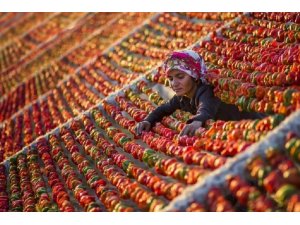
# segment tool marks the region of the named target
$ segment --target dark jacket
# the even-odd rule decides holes
[[[146,121],[150,122],[152,126],[157,122],[161,121],[163,117],[172,114],[175,110],[180,109],[184,111],[187,111],[195,115],[192,119],[188,120],[187,123],[190,123],[194,121],[199,121],[204,122],[209,119],[229,121],[230,120],[253,119],[260,119],[265,117],[266,115],[260,113],[240,111],[238,109],[235,105],[223,103],[219,98],[215,97],[213,91],[213,87],[209,85],[203,85],[199,85],[193,98],[191,100],[187,97],[175,96],[167,102],[158,107],[145,118]]]

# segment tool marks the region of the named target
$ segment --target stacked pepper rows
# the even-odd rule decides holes
[[[1,33],[4,33],[8,30],[5,30],[13,27],[22,19],[27,18],[25,17],[29,14],[23,13],[19,13],[15,12],[5,13],[1,12],[3,13],[0,13],[0,21]]]
[[[107,47],[138,24],[149,15],[134,13],[129,16],[124,14],[110,26],[101,30],[104,24],[113,19],[114,17],[119,15],[114,13],[110,14],[104,14],[98,13],[89,19],[86,24],[83,25],[80,30],[76,32],[69,38],[62,42],[63,43],[56,48],[61,50],[62,46],[66,50],[77,44],[78,46],[62,57],[60,53],[50,57],[49,52],[45,53],[45,59],[44,66],[39,71],[37,67],[33,72],[23,72],[24,77],[33,75],[33,77],[18,85],[16,80],[8,88],[12,88],[16,85],[19,86],[2,99],[0,104],[1,112],[0,118],[2,121],[12,116],[16,112],[21,109],[26,105],[39,97],[54,88],[59,81],[71,74],[77,69],[89,60],[98,55]],[[98,32],[81,45],[81,41],[86,37],[87,33],[91,32],[96,30]],[[58,60],[54,61],[51,60],[56,58],[60,58]],[[41,63],[41,57],[37,62]],[[119,25],[120,21],[122,21],[122,26]],[[54,53],[56,51],[50,50]]]
[[[98,33],[87,40],[87,42],[64,57],[62,60],[69,63],[73,66],[79,66],[85,63],[87,59],[92,58],[97,55],[103,50],[119,39],[125,35],[135,27],[141,24],[145,20],[151,16],[152,16],[152,13],[139,13],[117,14],[115,13],[111,15],[113,18],[117,17],[117,19],[112,20],[112,23],[108,26],[104,28]]]
[[[249,16],[243,16],[240,21],[234,22],[227,28],[223,28],[219,34],[213,34],[210,41],[204,41],[194,48],[207,60],[211,62],[208,79],[215,88],[215,94],[225,102],[238,105],[240,109],[268,113],[278,113],[264,121],[240,122],[226,122],[218,121],[212,124],[208,124],[209,129],[201,134],[199,139],[194,144],[195,149],[206,149],[226,155],[231,155],[244,150],[249,146],[238,142],[238,139],[254,142],[260,140],[266,133],[277,125],[287,116],[299,107],[299,79],[298,75],[299,65],[298,58],[299,46],[297,45],[299,32],[299,27],[296,23],[298,17],[287,14],[277,18],[270,14],[253,13]],[[256,187],[246,182],[240,177],[228,177],[228,187],[213,188],[209,191],[204,202],[194,202],[185,211],[279,211],[299,211],[299,172],[296,165],[286,166],[292,162],[288,159],[283,159],[281,175],[266,178],[264,173],[260,179],[266,179],[265,189],[260,192],[260,187]],[[158,69],[158,73],[148,74],[148,79],[170,86]],[[297,161],[298,153],[296,142],[294,138],[292,155]],[[277,179],[278,183],[275,190],[268,189]],[[286,180],[281,179],[285,170],[290,168],[292,171],[285,172]],[[274,170],[282,164],[277,163],[269,171]],[[271,19],[275,21],[264,21],[260,18]],[[264,56],[255,59],[255,54]],[[253,26],[262,26],[263,28],[257,29]],[[222,144],[221,139],[229,140]],[[223,146],[229,146],[228,152]],[[209,137],[209,141],[201,138]],[[276,27],[280,30],[272,31]],[[252,61],[251,65],[246,61]],[[283,154],[281,158],[287,158]],[[235,141],[230,143],[230,139]],[[282,21],[286,21],[285,25]]]
[[[300,62],[298,57],[300,49],[298,44],[299,40],[300,28],[293,18],[282,18],[281,22],[269,20],[259,20],[262,16],[258,13],[254,13],[249,16],[243,16],[240,21],[234,22],[227,28],[223,28],[220,32],[220,34],[212,35],[210,41],[203,41],[195,48],[211,65],[210,75],[208,77],[209,82],[215,86],[215,94],[224,101],[232,104],[236,104],[242,110],[288,115],[299,107]]]
[[[291,132],[286,135],[286,141],[283,151],[277,148],[268,148],[264,156],[260,155],[248,159],[244,169],[243,176],[237,175],[227,174],[226,181],[223,185],[209,189],[205,200],[200,203],[195,201],[187,207],[186,211],[192,212],[195,211],[217,211],[221,212],[228,211],[252,211],[256,212],[277,211],[299,212],[300,208],[300,194],[299,145],[299,137]]]
[[[300,50],[298,45],[300,28],[296,22],[297,20],[296,14],[288,13],[278,21],[266,20],[257,19],[263,16],[259,13],[253,13],[249,15],[243,15],[240,20],[236,20],[227,27],[221,29],[218,33],[214,33],[210,36],[210,40],[205,40],[196,45],[193,49],[203,56],[208,65],[209,71],[207,79],[215,88],[214,93],[224,102],[237,105],[241,110],[261,112],[271,114],[278,114],[287,115],[299,108],[300,91],[299,89],[300,79],[299,75],[300,67],[299,54]],[[152,75],[151,80],[167,84],[164,77],[158,72],[157,76]],[[268,16],[272,18],[273,13]]]
[[[224,24],[225,16],[223,19],[217,18],[214,20],[213,18],[207,17],[205,13],[197,13],[191,17],[178,13],[163,13],[152,20],[136,32],[127,38],[118,45],[114,47],[114,49],[108,53],[109,59],[117,63],[124,68],[137,73],[145,73],[162,62],[162,61],[171,50],[185,48],[191,45],[202,36],[204,36]]]
[[[72,74],[83,62],[98,54],[98,51],[87,51],[98,45],[105,45],[112,42],[149,16],[149,14],[143,15],[144,14],[133,13],[133,14],[121,16],[119,20],[115,21],[112,26],[105,29],[83,45],[68,54],[55,63],[51,64],[25,83],[17,88],[14,92],[10,93],[6,99],[2,102],[2,106],[4,114],[2,119],[9,118],[12,114],[25,105],[24,102],[28,102],[32,101],[45,92],[55,87],[53,94],[46,96],[46,102],[48,98],[52,102],[52,96],[56,97],[54,103],[58,100],[58,107],[52,107],[49,109],[53,120],[52,125],[50,120],[45,114],[44,119],[49,121],[47,126],[53,128],[70,118],[72,115],[77,115],[82,111],[86,110],[97,102],[97,98],[90,89],[96,89],[96,93],[102,98],[138,77],[140,75],[132,68],[124,67],[122,61],[113,61],[111,57],[114,51],[128,41],[126,39],[115,46],[115,48],[107,53],[96,58],[93,63],[78,72],[75,76],[80,78],[82,82],[87,84],[88,88],[77,80],[70,80],[62,83],[59,87],[54,86],[58,81],[62,79],[68,74]],[[211,25],[211,23],[201,23],[192,29],[194,23],[188,22],[191,17],[185,17],[180,14],[174,14],[164,13],[148,23],[139,30],[129,37],[129,41],[136,35],[141,38],[147,37],[147,41],[145,45],[148,50],[153,44],[167,41],[168,50],[179,46],[173,44],[174,42],[184,44],[186,47],[196,40],[196,38],[221,25],[223,22],[217,21]],[[11,132],[6,131],[15,121],[9,120],[5,125],[1,137],[4,148],[1,152],[1,155],[5,154],[4,158],[20,150],[19,148],[13,148],[10,143],[12,139]],[[160,36],[147,35],[148,26],[155,26],[155,29],[151,29],[153,34],[161,29],[162,34],[166,35],[165,39],[155,40]],[[181,33],[191,30],[197,30],[196,35],[187,36],[182,37],[175,32],[176,26],[180,26]],[[25,134],[24,145],[20,141],[18,147],[23,146],[34,140],[38,135],[30,137],[32,132],[28,128],[29,132]],[[91,18],[92,23],[96,18],[97,24],[106,21],[98,14]],[[58,119],[58,115],[56,108],[62,111],[64,119]],[[174,20],[172,29],[168,27],[171,24],[165,24],[169,19]],[[148,65],[139,65],[142,71],[147,71]],[[142,54],[135,54],[130,58],[135,59],[141,58]],[[38,133],[44,134],[50,130],[48,128]],[[140,32],[146,32],[146,36],[139,36]],[[161,52],[162,46],[156,46],[155,48]],[[119,28],[123,27],[127,24],[126,28],[121,32]],[[93,26],[85,29],[95,29],[95,22]],[[177,37],[171,43],[171,37]],[[31,128],[31,124],[25,126]],[[76,97],[81,95],[81,99]],[[19,123],[18,127],[23,127]],[[195,14],[201,17],[201,14]],[[158,62],[162,60],[161,56]],[[40,105],[38,100],[36,104]],[[23,133],[18,130],[17,133]],[[23,112],[19,115],[22,117]],[[71,105],[64,107],[67,104]],[[164,56],[166,51],[164,49]]]
[[[1,161],[17,152],[40,136],[45,134],[61,124],[65,123],[68,120],[98,103],[100,98],[94,93],[92,89],[83,83],[78,79],[71,79],[63,84],[58,88],[54,89],[51,94],[35,103],[29,108],[26,109],[14,119],[5,124],[3,128],[4,132],[1,133],[1,145],[3,146],[0,152]]]
[[[173,117],[165,118],[161,124],[157,124],[150,133],[143,133],[141,140],[135,134],[134,129],[136,122],[140,121],[155,107],[153,102],[162,103],[162,99],[143,81],[139,81],[136,88],[126,89],[124,93],[113,98],[114,102],[110,100],[104,101],[102,110],[92,109],[91,116],[85,115],[80,119],[72,121],[69,128],[65,127],[59,129],[59,135],[49,135],[47,140],[43,138],[38,140],[36,145],[37,151],[34,147],[30,152],[38,152],[46,168],[45,175],[48,179],[48,184],[43,184],[52,188],[46,193],[54,199],[46,198],[46,206],[40,206],[37,202],[34,210],[43,211],[55,210],[66,211],[80,210],[91,211],[155,211],[163,209],[169,201],[181,194],[185,187],[198,181],[204,176],[222,165],[230,155],[222,154],[218,155],[216,151],[211,151],[203,149],[197,149],[198,142],[203,140],[196,137],[183,137],[178,140],[177,135],[189,115],[176,112]],[[269,118],[261,122],[257,121],[219,122],[214,123],[210,121],[207,125],[207,129],[202,136],[207,136],[212,127],[227,130],[231,127],[248,127],[251,131],[251,127],[260,130],[268,130],[278,125]],[[21,206],[15,210],[26,210],[20,193],[17,201]],[[199,204],[194,203],[191,210],[199,210]],[[73,176],[67,177],[65,170],[72,171]],[[62,175],[49,175],[58,171],[59,166]],[[59,180],[59,188],[54,188],[54,184]],[[111,187],[103,191],[103,186]],[[110,121],[116,121],[119,125],[114,124]],[[52,145],[52,160],[50,160],[51,150]],[[66,182],[64,189],[60,186]],[[53,196],[64,196],[62,199]],[[148,100],[142,92],[148,95]],[[73,203],[78,206],[72,208]],[[86,194],[76,194],[76,190],[80,193]],[[56,166],[56,170],[50,169]],[[14,162],[13,158],[10,163]]]
[[[48,132],[59,125],[65,122],[74,115],[70,112],[69,105],[62,94],[66,87],[55,90],[46,98],[32,105],[32,107],[27,109],[21,114],[17,116],[14,120],[12,120],[3,127],[4,132],[2,132],[1,140],[4,148],[1,152],[1,157],[6,158],[15,153],[19,151],[24,146],[29,144],[38,137]]]
[[[16,112],[32,102],[48,90],[54,89],[56,86],[59,80],[63,79],[64,75],[72,73],[73,71],[72,69],[65,66],[61,63],[53,65],[47,70],[41,72],[40,75],[34,77],[30,79],[26,82],[17,87],[14,91],[8,94],[5,99],[2,100],[0,104],[1,110],[1,122],[10,117]]]
[[[103,26],[112,19],[114,14],[112,12],[111,14],[89,13],[80,19],[72,29],[68,29],[62,32],[55,38],[53,42],[49,43],[43,43],[43,47],[40,51],[35,54],[23,64],[18,64],[14,70],[10,72],[9,76],[3,84],[3,89],[4,93],[8,92],[12,88],[19,85],[19,83],[23,81],[26,82],[29,78],[40,75],[38,74],[42,72],[47,72],[47,69],[51,69],[51,66],[56,63],[59,63],[60,59],[63,55],[69,54],[69,50],[73,51],[74,46],[76,47],[88,37],[95,31]],[[15,76],[20,74],[22,76]]]
[[[297,15],[292,13],[275,17],[271,14],[255,13],[242,17],[227,28],[222,28],[219,33],[214,33],[209,41],[204,41],[195,47],[208,61],[210,73],[208,80],[216,87],[215,92],[223,100],[255,111],[273,113],[263,120],[221,121],[207,121],[204,127],[198,130],[195,137],[177,137],[191,114],[177,111],[171,117],[166,117],[149,132],[145,132],[140,136],[136,136],[134,128],[137,122],[141,121],[154,109],[165,101],[154,89],[165,89],[157,83],[169,85],[159,71],[146,76],[147,80],[141,80],[120,91],[115,96],[110,94],[159,63],[165,56],[166,52],[174,47],[179,48],[188,46],[211,29],[198,23],[190,23],[191,18],[224,20],[233,15],[219,14],[167,13],[160,15],[119,43],[105,55],[101,55],[93,62],[81,69],[73,76],[59,85],[44,98],[38,100],[13,119],[8,121],[1,129],[1,142],[0,161],[8,157],[13,156],[4,166],[0,165],[0,211],[161,211],[190,185],[205,180],[205,176],[224,165],[228,160],[247,150],[253,143],[258,142],[283,121],[285,117],[298,107],[297,77],[290,75],[297,72],[298,59],[287,55],[298,51],[296,44],[298,36]],[[229,174],[223,186],[211,188],[204,202],[194,201],[185,211],[299,211],[299,148],[299,137],[292,133],[287,135],[285,155],[276,149],[266,150],[266,157],[249,159],[242,177]],[[86,58],[98,53],[84,54],[97,43],[95,39],[82,47],[83,58],[70,55],[61,59],[61,65],[68,65],[69,70],[77,68]],[[257,59],[248,50],[237,52],[239,44],[256,53],[260,48],[266,55],[266,51],[281,54],[275,61],[283,64],[278,69],[273,66],[262,66],[267,58]],[[244,106],[240,98],[250,99],[255,97],[259,100],[269,101],[271,98],[285,106],[275,111],[266,106]],[[285,72],[279,83],[266,78],[259,80],[256,76],[256,70],[260,73],[277,76],[281,70]],[[232,88],[231,83],[235,85],[242,83],[235,100],[226,97]],[[259,98],[258,90],[249,85],[253,80],[263,88],[268,97]],[[266,30],[275,27],[285,30],[283,39],[279,34]],[[262,26],[261,33],[256,34],[251,26]],[[37,89],[33,88],[29,95],[38,96]],[[247,40],[242,39],[238,33],[246,32]],[[28,146],[19,155],[13,155],[24,146]],[[270,35],[277,40],[262,40]],[[213,30],[222,25],[217,21]],[[286,25],[282,25],[281,20],[290,21]],[[227,76],[216,80],[224,72]],[[273,90],[281,92],[277,97]],[[54,130],[60,123],[65,125]],[[110,36],[103,37],[105,43]],[[278,89],[271,89],[275,85],[279,85]],[[172,29],[175,23],[180,27]],[[226,52],[228,46],[234,49]],[[224,50],[218,50],[220,44]],[[220,55],[222,60],[214,58]],[[285,49],[280,52],[279,46]],[[252,74],[250,79],[248,73]]]
[[[54,37],[58,34],[64,31],[67,26],[76,21],[81,19],[86,13],[62,13],[56,15],[44,24],[41,25],[32,30],[24,36],[21,37],[14,42],[12,42],[5,46],[0,52],[1,57],[4,64],[1,68],[1,72],[2,76],[7,75],[6,71],[11,67],[13,67],[16,63],[20,61],[20,59],[26,56],[26,60],[30,59],[33,52],[38,48],[40,44],[49,42]]]
[[[2,30],[2,37],[0,42],[1,46],[5,46],[15,38],[22,35],[32,29],[46,19],[50,17],[54,13],[23,13],[22,16],[18,17],[18,20],[15,20],[14,24],[11,24],[6,30]]]
[[[181,33],[187,31],[193,27],[193,23],[188,22],[187,18],[181,18],[175,14],[171,17],[175,19],[173,27],[169,27],[162,22],[172,15],[168,13],[165,13],[153,19],[147,23],[127,38],[116,45],[108,53],[97,58],[95,64],[88,68],[88,71],[81,71],[80,76],[87,80],[88,83],[93,84],[97,79],[95,74],[103,72],[118,81],[122,85],[127,83],[137,77],[138,77],[138,73],[144,72],[152,68],[160,62],[170,50],[180,47],[174,43],[181,43],[181,47],[185,47],[191,44],[198,37],[205,34],[207,32],[204,28],[202,32],[193,36],[194,40],[188,39],[184,39],[181,37],[176,37],[175,27],[180,26],[182,30]],[[97,83],[95,86],[100,89],[107,93],[105,81],[101,80],[103,78],[99,78],[101,83]],[[202,26],[208,29],[214,29],[216,26],[206,23]],[[158,29],[164,28],[164,34],[162,31],[159,36],[155,33],[161,31],[150,28],[154,26]],[[167,48],[158,44],[161,43],[165,43],[169,46]],[[132,46],[134,49],[128,49],[128,46]],[[150,53],[153,49],[154,54]],[[220,21],[218,25],[223,24]],[[200,25],[198,29],[203,28]],[[142,48],[136,46],[144,46]],[[99,87],[102,83],[103,87]],[[115,89],[119,88],[117,85]],[[169,37],[175,37],[172,39]]]
[[[58,88],[56,83],[66,75],[74,72],[76,68],[71,58],[67,62],[64,58],[59,63],[59,68],[56,63],[49,66],[31,80],[36,83],[30,82],[25,84],[30,86],[29,90],[22,88],[22,91],[25,95],[20,94],[21,98],[16,98],[18,103],[11,106],[15,106],[19,103],[23,104],[21,100],[32,101],[46,90],[51,90],[48,88],[54,88],[44,99],[34,102],[42,109],[43,122],[48,121],[48,124],[44,131],[39,133],[44,134],[60,124],[64,123],[74,115],[78,115],[80,111],[84,111],[96,103],[100,99],[90,90],[95,88],[102,97],[106,96],[117,88],[114,84],[113,80],[118,80],[126,84],[137,76],[122,77],[121,71],[117,70],[116,66],[110,67],[109,70],[105,67],[100,67],[106,75],[98,74],[88,87],[82,83],[89,83],[91,76],[86,80],[80,75],[89,69],[82,69],[75,77],[76,82],[71,78],[69,81],[63,82]],[[33,124],[31,122],[30,109],[26,109],[17,115],[15,119],[10,119],[4,125],[1,137],[2,149],[0,152],[0,161],[9,156],[19,151],[23,146],[27,145],[40,135],[32,135]],[[100,40],[96,39],[76,49],[77,57],[86,60],[95,55],[84,55],[90,45],[94,45],[96,41],[104,47],[114,41],[133,27],[148,15],[143,15],[132,13],[124,19],[125,15],[116,20],[115,25],[103,31],[104,35]],[[13,130],[21,134],[24,133],[24,141],[20,140],[15,147],[12,146],[13,140],[13,134],[9,127],[16,126]],[[120,21],[127,24],[126,28],[118,29]],[[11,108],[10,101],[5,101],[5,105]],[[83,81],[76,80],[77,75]],[[13,93],[19,95],[18,89]],[[28,121],[25,120],[24,115],[27,115]],[[106,80],[105,85],[103,89],[103,81]],[[79,53],[82,48],[82,57]],[[98,18],[102,15],[97,15],[96,18]],[[72,56],[73,52],[67,55]],[[36,79],[40,79],[38,84]],[[71,92],[67,89],[71,87]],[[42,76],[46,79],[41,80]],[[94,67],[91,64],[89,68]],[[16,118],[19,118],[17,124]],[[118,34],[114,33],[118,30]],[[100,38],[100,34],[96,36]],[[47,75],[51,72],[51,76]],[[97,87],[96,80],[99,85]],[[82,98],[74,98],[80,96]],[[92,84],[96,87],[91,87]],[[104,75],[106,78],[102,78]],[[38,121],[38,118],[34,121]],[[39,123],[43,123],[41,120]]]
[[[39,58],[39,60],[33,60],[39,62],[40,66],[34,68],[34,70],[26,72],[22,71],[23,78],[33,76],[20,85],[19,84],[20,75],[16,80],[11,80],[5,88],[10,89],[16,86],[18,87],[8,94],[1,102],[1,106],[3,114],[1,114],[2,120],[10,118],[12,114],[23,108],[27,103],[34,101],[37,97],[54,88],[56,84],[66,76],[66,75],[74,73],[75,69],[62,59],[53,62],[52,59],[60,57],[62,52],[55,53],[55,49],[51,49],[51,51],[44,52]],[[86,23],[81,25],[72,33],[70,37],[64,39],[60,39],[60,44],[57,45],[56,50],[62,51],[62,50],[66,51],[81,43],[88,35],[89,32],[92,32],[102,26],[111,19],[113,15],[106,15],[96,14],[87,19]],[[12,103],[16,108],[8,108]],[[69,55],[76,50],[75,49],[71,52],[67,54]],[[82,57],[79,53],[77,56]],[[28,67],[31,68],[30,64]]]
[[[300,79],[299,74],[300,68],[299,53],[300,49],[298,44],[300,28],[297,22],[297,14],[291,14],[287,13],[279,19],[274,19],[273,14],[253,13],[249,15],[243,15],[240,19],[233,22],[227,27],[223,28],[218,32],[211,35],[209,40],[202,41],[193,48],[196,51],[204,58],[207,63],[209,69],[207,80],[215,87],[214,92],[224,102],[237,105],[241,110],[261,112],[271,114],[278,114],[287,115],[299,108],[300,91],[299,89]],[[165,84],[165,79],[158,74],[151,79]],[[266,20],[260,18],[270,18],[272,19]]]
[[[201,128],[196,132],[197,137],[187,138],[189,137],[182,137],[178,139],[179,145],[190,146],[194,147],[187,152],[183,156],[184,161],[188,163],[197,163],[201,162],[201,156],[205,155],[198,153],[203,150],[220,155],[220,157],[212,156],[208,159],[204,160],[203,164],[207,165],[206,161],[213,161],[209,163],[214,168],[221,166],[227,160],[223,157],[231,157],[247,149],[252,144],[262,139],[268,132],[272,130],[282,122],[285,117],[281,115],[273,115],[260,120],[226,121],[216,121],[210,120],[205,123],[205,129]],[[180,132],[184,125],[183,121],[188,119],[189,115],[182,116],[177,110],[174,114],[177,118],[179,114],[181,121],[177,121],[170,118],[164,118],[162,124],[176,131],[174,132]],[[139,89],[151,99],[155,103],[159,105],[163,102],[162,98],[149,87],[144,81],[140,81],[137,85]],[[137,102],[148,113],[154,109],[154,106],[148,104],[145,108],[145,100],[142,99],[132,91],[127,91],[128,95],[133,102]],[[159,126],[153,129],[167,137],[173,138],[177,135],[172,131],[168,130],[161,126]],[[163,129],[162,132],[158,130]]]
[[[62,84],[43,99],[38,101],[28,108],[4,125],[1,135],[1,142],[3,147],[1,152],[1,161],[4,159],[17,152],[24,146],[29,144],[41,135],[43,135],[59,125],[62,124],[71,118],[92,107],[100,101],[101,97],[106,96],[116,89],[113,84],[115,76],[106,81],[100,77],[96,77],[97,81],[94,83],[95,87],[90,84],[83,82],[78,78],[72,78]],[[104,81],[106,88],[103,89],[101,81]],[[97,85],[99,82],[99,89]]]
[[[1,34],[3,38],[0,43],[3,47],[14,41],[21,36],[28,32],[32,29],[38,24],[54,15],[54,13],[36,13],[38,14],[32,13],[18,13],[17,15],[13,17],[11,22],[5,21],[5,18],[3,18],[3,26],[7,28],[5,28],[1,29]],[[24,25],[24,28],[21,26]]]

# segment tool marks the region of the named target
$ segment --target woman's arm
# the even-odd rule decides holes
[[[152,126],[157,122],[161,121],[165,115],[166,116],[171,115],[172,113],[178,109],[180,109],[180,101],[178,97],[176,96],[175,96],[167,102],[161,105],[151,112],[144,120],[144,121],[148,121],[151,125]]]

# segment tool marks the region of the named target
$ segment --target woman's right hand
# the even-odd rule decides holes
[[[135,130],[137,135],[141,135],[142,133],[142,131],[149,131],[151,128],[151,123],[147,121],[144,121],[140,122],[136,125]]]

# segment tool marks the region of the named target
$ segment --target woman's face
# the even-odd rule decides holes
[[[171,85],[171,87],[178,97],[179,96],[185,96],[192,97],[194,93],[196,85],[196,82],[190,76],[183,72],[179,70],[172,70],[168,72],[167,76],[170,81]]]

